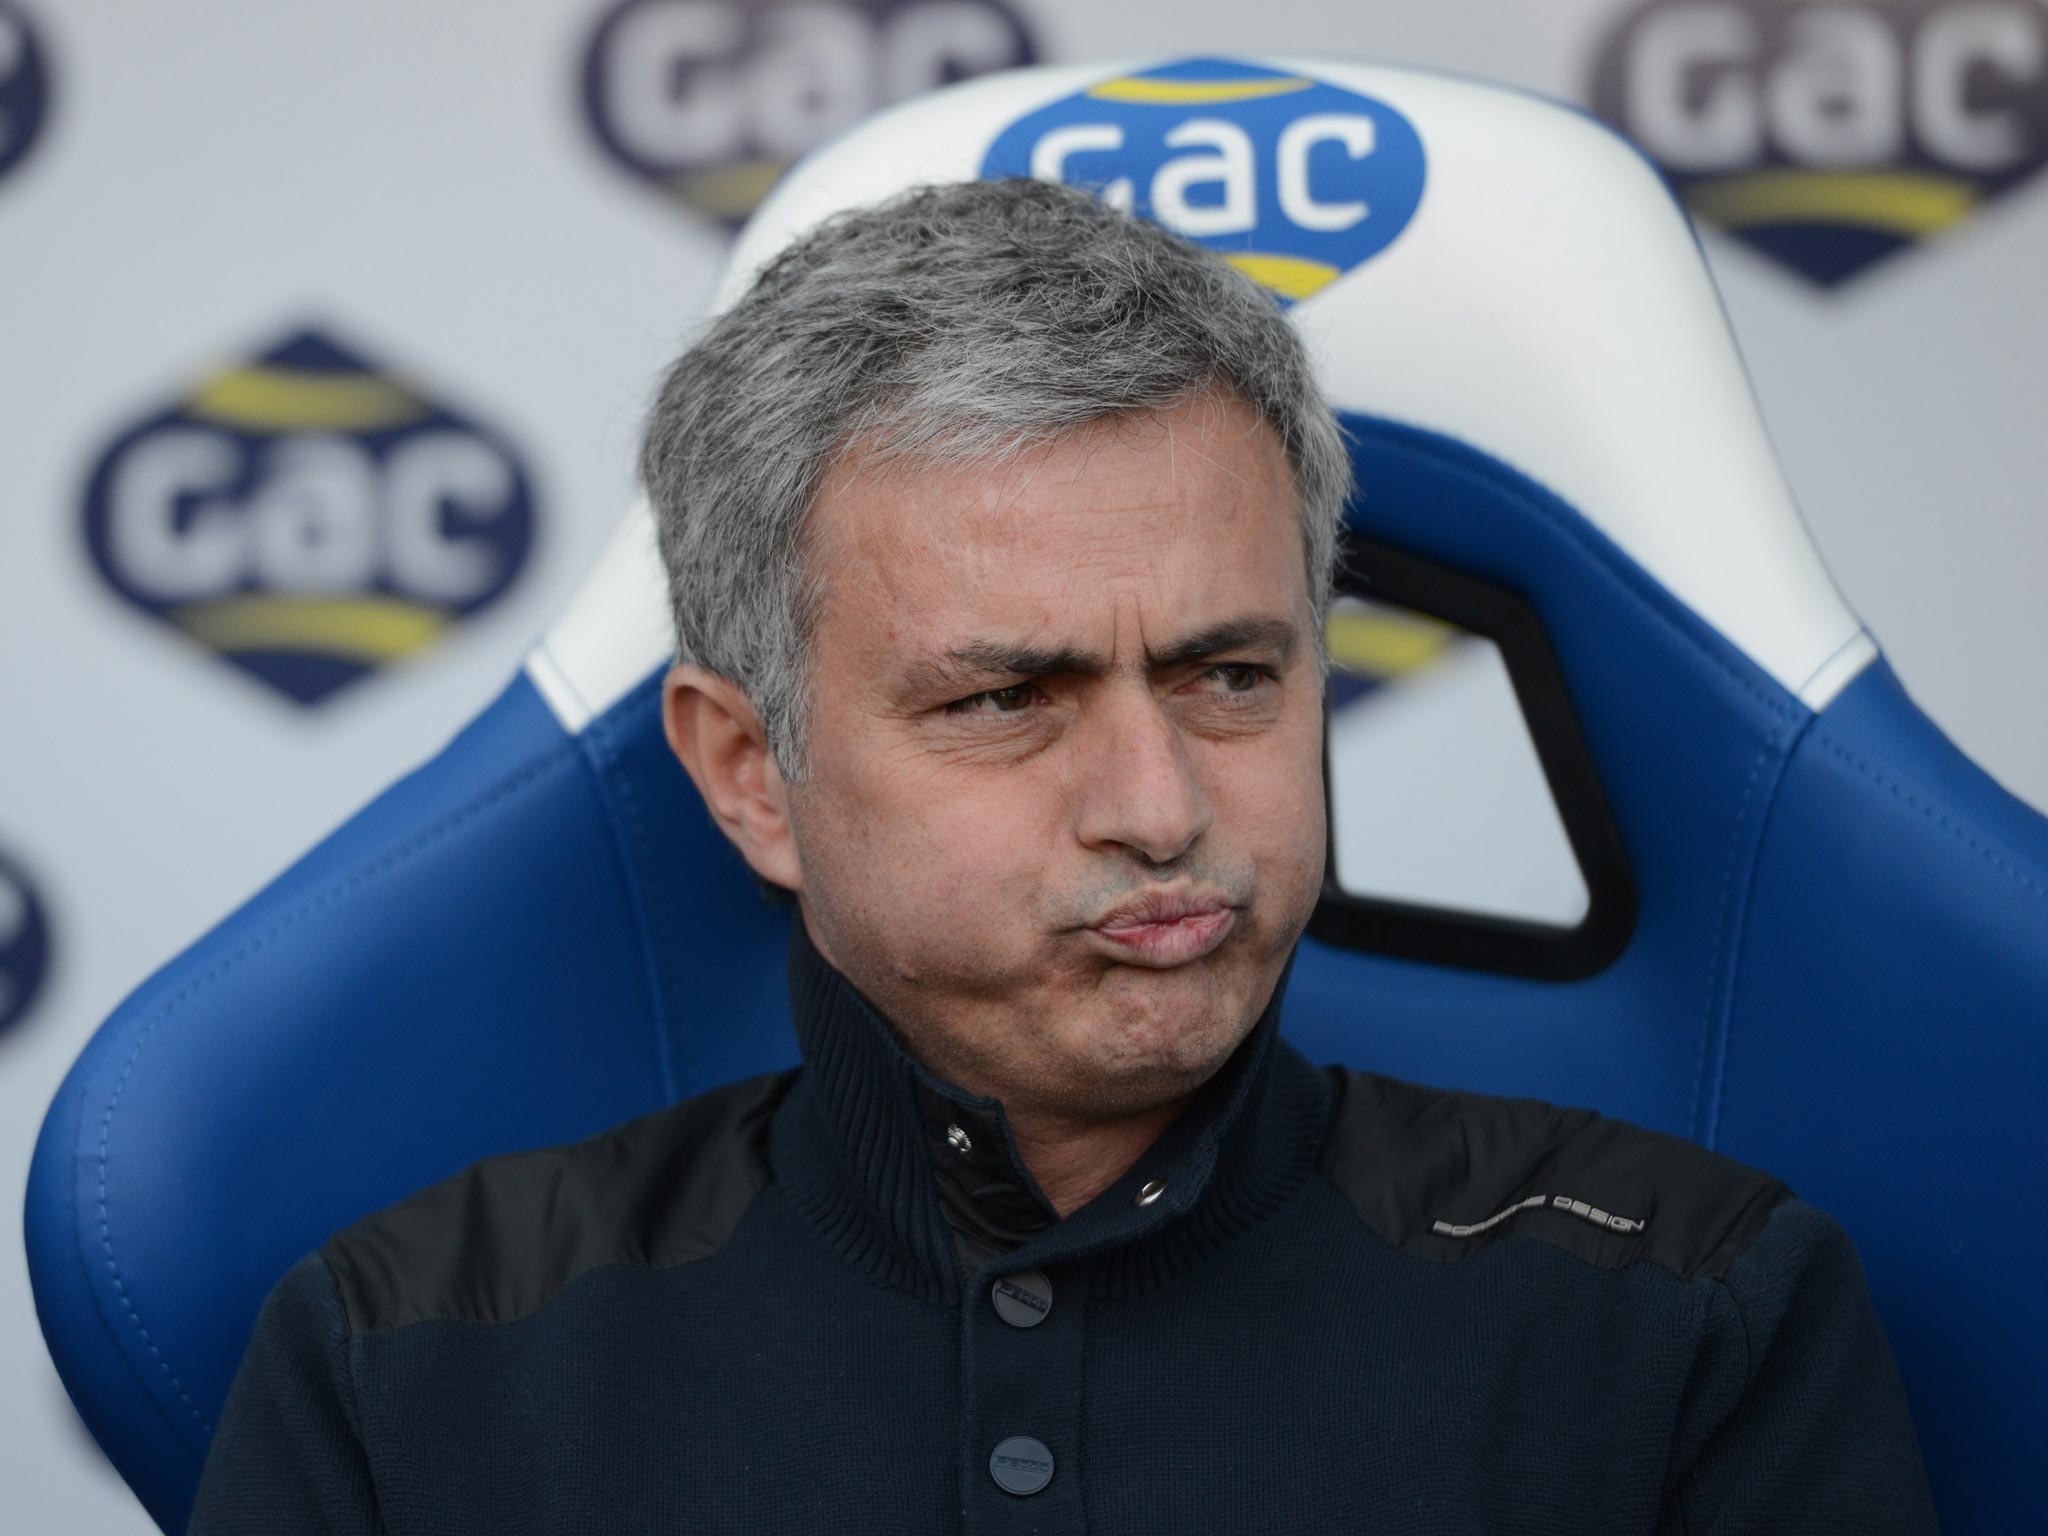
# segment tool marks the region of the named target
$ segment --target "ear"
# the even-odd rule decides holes
[[[728,678],[679,661],[671,666],[663,682],[662,715],[667,742],[697,787],[714,820],[761,878],[797,892],[804,884],[790,828],[787,787],[768,745],[761,719],[743,691]]]

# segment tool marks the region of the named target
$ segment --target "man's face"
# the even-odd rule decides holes
[[[915,1054],[942,1076],[1019,1108],[1083,1121],[1129,1114],[1187,1094],[1219,1066],[1254,1025],[1317,898],[1325,853],[1320,681],[1291,471],[1273,430],[1235,398],[1208,394],[1166,413],[1106,420],[1004,465],[875,465],[850,452],[828,473],[807,525],[807,557],[825,577],[812,654],[809,778],[791,790],[790,814],[806,917],[821,951],[894,1022]]]

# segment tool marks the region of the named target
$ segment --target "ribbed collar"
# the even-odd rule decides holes
[[[947,1300],[960,1294],[965,1270],[986,1259],[979,1278],[1090,1257],[1098,1294],[1150,1291],[1246,1231],[1285,1201],[1307,1175],[1327,1124],[1331,1098],[1325,1079],[1277,1034],[1292,956],[1254,1029],[1130,1170],[1089,1204],[1061,1220],[1023,1163],[999,1100],[966,1092],[927,1069],[905,1050],[885,1018],[815,949],[800,917],[792,924],[788,976],[793,1018],[805,1065],[775,1122],[772,1152],[777,1180],[831,1248],[882,1282]],[[1140,1207],[1137,1192],[1157,1180],[1164,1192]]]

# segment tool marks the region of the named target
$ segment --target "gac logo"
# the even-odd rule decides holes
[[[50,951],[49,926],[45,908],[26,872],[0,851],[0,1038],[24,1019],[40,993],[49,971]]]
[[[621,0],[604,13],[589,36],[582,65],[582,97],[590,128],[609,158],[690,208],[731,224],[744,219],[793,160],[882,106],[947,83],[1033,61],[1037,50],[1019,12],[1005,0],[829,0],[768,4],[747,0]]]
[[[527,474],[510,445],[318,331],[305,330],[203,381],[189,396],[122,433],[101,455],[86,491],[84,523],[91,558],[117,594],[301,705],[315,705],[381,666],[426,650],[449,629],[500,597],[527,561],[535,515]]]
[[[1626,14],[1599,55],[1593,89],[1595,109],[1656,159],[1692,212],[1825,288],[1840,284],[1890,255],[1953,227],[2034,174],[2048,158],[2048,9],[2037,0],[1654,0]]]
[[[1390,244],[1417,211],[1425,178],[1421,140],[1406,119],[1385,104],[1319,80],[1231,60],[1197,59],[1110,80],[1028,115],[998,136],[983,165],[983,176],[1029,176],[1089,188],[1107,202],[1218,249],[1287,302],[1305,299]]]
[[[10,0],[0,0],[0,178],[4,178],[25,158],[37,140],[48,112],[49,86],[45,53],[25,12]]]

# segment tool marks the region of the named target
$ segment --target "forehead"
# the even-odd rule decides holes
[[[1006,460],[957,463],[876,462],[855,447],[833,463],[815,500],[806,532],[807,555],[823,577],[824,597],[816,638],[838,648],[899,652],[999,633],[1019,640],[1103,626],[1115,611],[1153,631],[1239,617],[1252,608],[1291,616],[1307,607],[1298,505],[1290,465],[1270,424],[1236,397],[1211,392],[1164,410],[1102,419]]]

